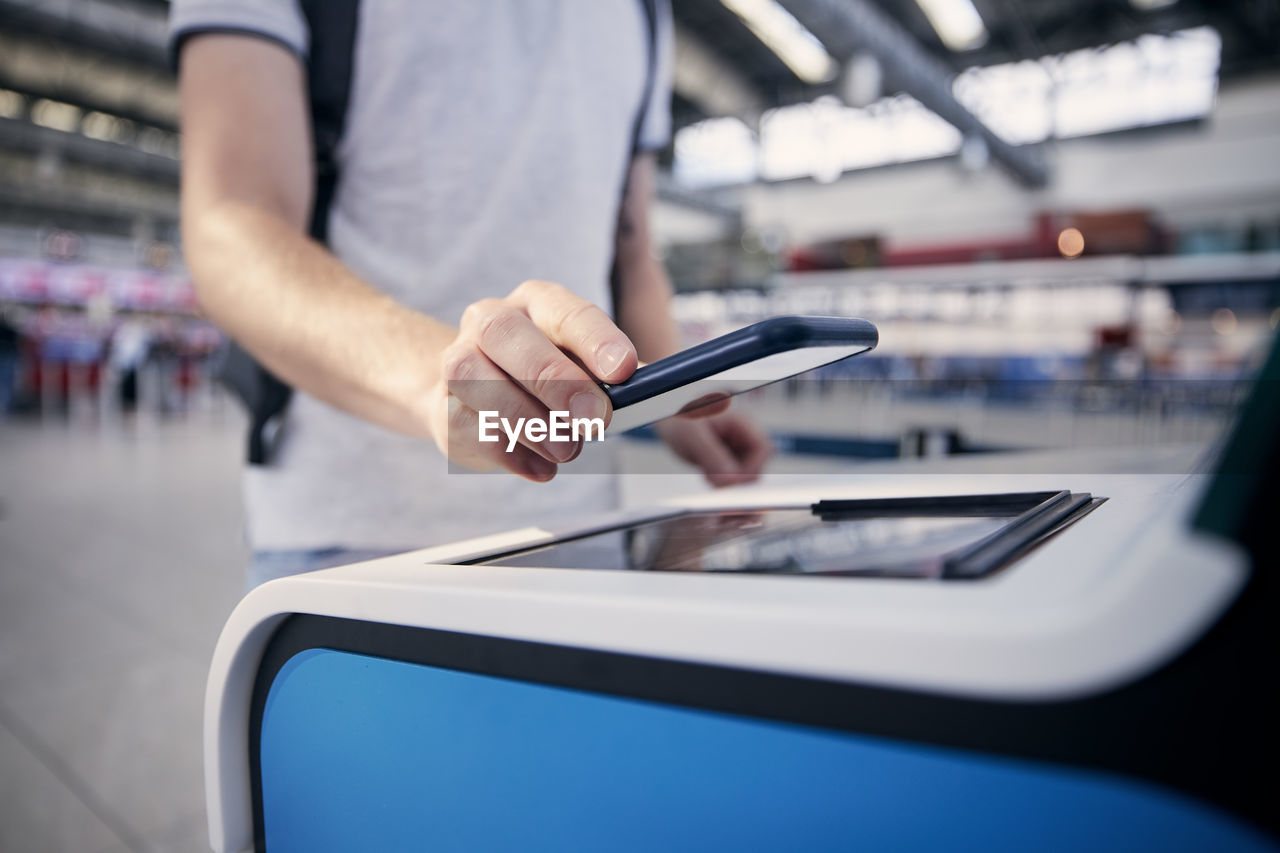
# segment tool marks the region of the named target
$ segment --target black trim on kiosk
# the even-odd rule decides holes
[[[822,500],[812,505],[812,511],[824,520],[866,518],[1008,514],[1011,520],[1001,529],[947,556],[944,562],[943,577],[949,579],[977,579],[987,576],[1027,551],[1036,543],[1091,511],[1106,498],[1094,498],[1090,493],[1075,493],[1064,491],[1007,494],[840,500]]]
[[[1246,594],[1190,649],[1154,673],[1117,689],[1080,699],[1040,702],[978,700],[539,643],[313,615],[289,616],[269,641],[255,681],[250,714],[250,765],[256,850],[265,850],[260,743],[266,698],[278,672],[296,653],[321,648],[658,703],[1117,773],[1178,789],[1233,812],[1275,836],[1280,836],[1280,812],[1277,808],[1275,720],[1280,718],[1271,663],[1277,633],[1264,603]]]

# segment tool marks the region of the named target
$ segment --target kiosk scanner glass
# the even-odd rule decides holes
[[[808,507],[688,511],[623,527],[472,561],[476,564],[513,566],[806,575],[968,579],[989,575],[1101,502],[1090,495],[1063,491],[969,496],[821,501]]]

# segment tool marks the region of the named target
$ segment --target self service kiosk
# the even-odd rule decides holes
[[[707,494],[551,530],[530,529],[267,583],[245,597],[218,643],[208,684],[205,739],[211,841],[216,851],[571,850],[1276,850],[1277,817],[1274,547],[1262,497],[1275,462],[1274,404],[1254,393],[1252,422],[1205,473],[1093,473],[1025,474],[893,474],[819,478],[808,484]]]

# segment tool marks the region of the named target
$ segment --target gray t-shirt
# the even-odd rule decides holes
[[[341,174],[328,225],[330,248],[369,284],[442,321],[456,325],[465,306],[481,298],[503,296],[525,279],[553,280],[606,308],[618,203],[648,67],[647,23],[641,0],[363,0],[360,9],[347,128],[338,152]],[[616,504],[616,484],[610,475],[573,475],[571,464],[550,484],[532,484],[508,475],[452,473],[433,443],[395,435],[332,408],[304,393],[296,393],[289,408],[285,439],[273,466],[246,468],[245,493],[251,543],[256,549],[417,547],[608,509]],[[308,29],[295,0],[173,0],[171,28],[175,40],[204,31],[242,31],[275,40],[305,58]],[[670,10],[658,4],[657,77],[642,127],[641,148],[659,148],[668,139],[671,56]]]

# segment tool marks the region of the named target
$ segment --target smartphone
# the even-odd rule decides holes
[[[869,351],[878,344],[878,330],[864,319],[802,316],[784,316],[764,320],[639,368],[626,382],[602,386],[612,403],[614,412],[608,433],[616,434]]]

